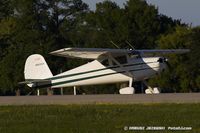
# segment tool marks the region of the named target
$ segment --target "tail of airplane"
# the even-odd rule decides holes
[[[34,55],[30,55],[27,59],[25,64],[24,75],[26,80],[29,79],[27,80],[32,79],[44,79],[49,78],[53,76],[44,58],[42,58],[44,57],[38,54],[32,54]]]
[[[47,79],[53,76],[43,56],[42,56],[38,54],[32,54],[34,55],[30,55],[27,59],[25,65],[24,73],[25,79],[27,81],[23,82],[19,82],[22,84],[26,84],[30,87],[37,87],[49,84],[51,83],[51,81]]]

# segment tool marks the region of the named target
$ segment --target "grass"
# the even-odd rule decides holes
[[[200,104],[141,104],[119,105],[113,105],[96,104],[92,105],[64,105],[66,106],[58,105],[38,105],[16,106],[0,106],[0,133],[95,133],[99,132],[100,133],[108,132],[114,133],[135,132],[133,131],[124,131],[124,126],[187,126],[191,126],[193,129],[190,131],[177,131],[180,132],[200,132]],[[148,131],[158,133],[162,131]],[[135,131],[141,133],[146,131]],[[170,132],[165,130],[164,132]],[[170,131],[174,133],[176,131]]]

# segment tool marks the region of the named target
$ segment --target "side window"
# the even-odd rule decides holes
[[[106,59],[102,61],[102,64],[105,66],[109,66],[109,64],[108,59]]]
[[[127,62],[127,57],[125,56],[121,56],[114,58],[121,64],[126,64]]]
[[[140,55],[138,54],[129,54],[129,57],[132,58],[140,58]]]
[[[112,65],[115,66],[117,65],[112,59]]]

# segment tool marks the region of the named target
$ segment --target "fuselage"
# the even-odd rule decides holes
[[[62,73],[49,78],[47,78],[51,80],[51,87],[54,88],[66,87],[75,86],[91,85],[104,84],[114,83],[121,82],[126,82],[130,80],[131,77],[135,81],[141,81],[150,78],[155,75],[163,71],[166,67],[166,65],[164,61],[162,61],[163,57],[141,57],[139,58],[128,58],[127,61],[119,64],[115,63],[105,63],[102,61],[95,60],[93,61],[78,67]]]

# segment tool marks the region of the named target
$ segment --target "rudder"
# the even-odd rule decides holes
[[[43,56],[42,56],[38,54],[32,54],[34,55],[30,55],[27,59],[25,64],[24,75],[26,80],[35,79],[44,79],[49,78],[53,76]]]

